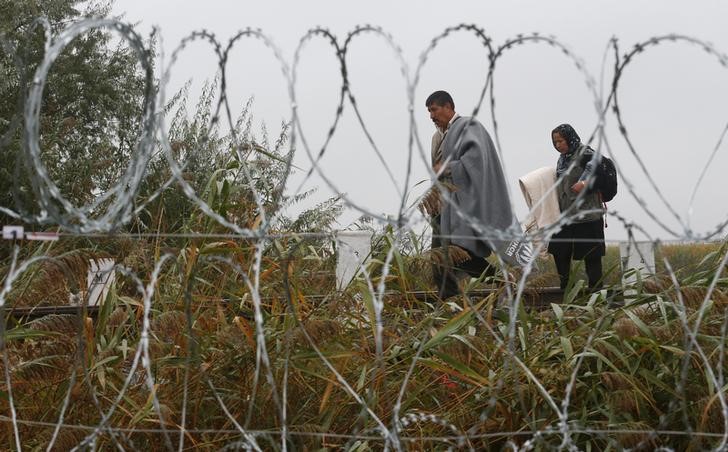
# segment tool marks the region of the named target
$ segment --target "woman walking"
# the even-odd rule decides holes
[[[557,164],[556,174],[558,181],[557,192],[559,207],[563,218],[568,219],[559,232],[553,235],[549,243],[548,252],[553,255],[560,281],[560,289],[566,289],[568,282],[572,260],[584,260],[588,279],[588,285],[591,290],[599,290],[602,286],[602,257],[605,253],[603,211],[599,191],[589,192],[590,177],[598,163],[594,150],[582,143],[579,136],[570,124],[561,124],[552,131],[552,142],[554,147],[560,154]]]

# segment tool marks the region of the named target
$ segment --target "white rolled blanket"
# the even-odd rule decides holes
[[[556,190],[556,171],[555,167],[542,167],[531,172],[519,178],[519,184],[527,205],[530,210],[529,214],[526,220],[526,230],[532,231],[533,228],[542,229],[556,222],[560,216],[560,212]]]

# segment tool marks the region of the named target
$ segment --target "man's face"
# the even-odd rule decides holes
[[[431,119],[438,129],[445,130],[449,122],[454,115],[454,110],[450,104],[443,105],[439,105],[434,102],[427,107]]]

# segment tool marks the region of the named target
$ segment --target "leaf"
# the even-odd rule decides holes
[[[113,283],[105,300],[102,302],[100,311],[97,317],[97,328],[100,332],[104,330],[108,319],[116,305],[116,302],[118,298],[116,294],[116,283]]]
[[[564,352],[565,357],[568,361],[574,354],[573,347],[569,338],[567,337],[561,336],[560,339],[561,345]]]
[[[118,300],[125,304],[139,307],[143,307],[143,303],[132,298],[127,296],[121,296],[117,298],[119,299]]]
[[[710,399],[706,402],[701,415],[701,430],[707,430],[706,424],[710,417],[710,413],[711,407],[718,401],[720,393],[724,394],[728,392],[728,383],[721,390],[714,393]]]
[[[597,351],[593,349],[588,349],[590,350],[574,355],[575,360],[578,356],[591,357],[596,357],[605,364],[616,372],[621,372],[621,370],[614,365],[610,360],[603,355]]]
[[[552,303],[551,302],[551,307],[554,312],[557,319],[560,325],[563,324],[563,310],[558,304]]]
[[[644,335],[654,340],[654,335],[650,328],[633,312],[629,309],[625,309],[624,312],[632,321]]]
[[[201,255],[229,253],[233,253],[241,250],[233,241],[222,241],[220,242],[213,242],[205,244],[199,251],[200,256]]]
[[[328,395],[324,394],[324,396],[320,405],[320,409],[319,414],[323,413],[329,397],[330,397],[331,393],[336,385],[340,385],[336,377],[336,373],[332,371],[329,383],[326,389],[328,391]],[[340,365],[338,366],[339,368],[338,372],[344,375],[351,357],[346,357]],[[331,389],[328,389],[330,385]]]
[[[635,366],[630,366],[630,362],[622,351],[608,341],[603,339],[597,339],[594,341],[595,345],[598,344],[604,347],[618,358],[624,367],[629,369]]]
[[[459,361],[450,355],[444,353],[436,352],[434,354],[456,370],[461,374],[468,377],[472,380],[482,385],[488,385],[489,383],[487,378],[465,364]]]
[[[472,309],[467,309],[454,317],[438,331],[433,336],[430,340],[427,341],[423,347],[423,351],[428,350],[440,344],[445,338],[458,331],[465,326],[471,321],[475,311],[477,311],[483,304],[486,300],[483,300]]]
[[[92,366],[91,370],[99,370],[106,364],[114,361],[119,360],[119,356],[115,355],[113,355],[105,358],[97,362]]]
[[[489,350],[478,347],[472,344],[470,340],[465,336],[463,336],[458,334],[454,334],[450,337],[452,337],[464,344],[471,350],[478,355],[485,361],[489,361],[492,356],[488,354]],[[473,334],[467,333],[471,336],[476,336]],[[474,328],[470,326],[468,328]]]
[[[656,376],[651,372],[644,368],[638,369],[638,374],[646,380],[652,385],[659,388],[668,393],[674,397],[681,397],[675,390],[675,388],[668,385],[660,378]]]
[[[356,385],[356,389],[357,391],[361,391],[365,384],[366,380],[367,371],[367,367],[365,364],[362,368],[359,378]]]
[[[584,284],[584,280],[578,280],[567,294],[565,302],[567,304],[572,304],[578,295],[582,288]]]
[[[409,280],[407,272],[403,257],[402,256],[398,249],[394,248],[393,253],[398,270],[399,276],[400,285],[401,285],[400,289],[405,292],[409,290],[408,285],[408,280]],[[394,244],[390,242],[390,246],[394,246]]]
[[[358,287],[358,291],[362,296],[364,304],[367,310],[369,316],[371,329],[374,336],[376,336],[376,316],[374,304],[373,294],[369,290],[369,289],[364,282],[357,283]]]
[[[106,387],[106,382],[105,371],[103,367],[100,367],[97,371],[97,377],[102,388],[103,389],[107,388]]]
[[[718,255],[718,251],[713,251],[706,254],[697,265],[696,267],[700,268],[701,267],[707,262],[711,260],[714,260]]]
[[[49,336],[60,335],[60,333],[49,331],[34,330],[32,329],[20,327],[18,327],[8,330],[5,334],[5,339],[6,341],[45,337]]]
[[[682,349],[677,347],[665,345],[660,345],[659,348],[662,349],[669,351],[680,357],[684,356],[686,351]]]
[[[244,317],[240,316],[235,316],[233,321],[241,332],[243,333],[251,349],[256,349],[256,341],[254,337],[254,330],[248,323]]]
[[[527,353],[528,349],[527,345],[526,344],[526,336],[527,334],[524,328],[525,327],[519,326],[517,329],[520,345],[521,343],[521,350],[525,353],[523,354]]]
[[[291,357],[292,360],[297,360],[301,361],[306,360],[319,360],[322,356],[327,359],[349,358],[357,354],[351,351],[346,350],[342,351],[331,351],[319,350],[320,354],[314,351],[308,351],[296,354]]]

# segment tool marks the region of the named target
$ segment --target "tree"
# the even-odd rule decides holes
[[[66,198],[75,205],[81,206],[90,202],[114,184],[127,165],[129,156],[133,153],[139,135],[146,85],[134,52],[125,42],[114,44],[114,38],[108,30],[94,29],[73,40],[58,57],[49,73],[44,90],[40,122],[42,160],[49,174]],[[21,114],[18,103],[26,97],[34,72],[44,56],[44,32],[35,19],[46,16],[54,35],[73,22],[86,17],[108,17],[111,3],[88,3],[77,0],[0,0],[0,29],[6,45],[0,52],[0,137],[7,133],[14,120],[19,126],[6,137],[6,145],[0,149],[0,206],[31,211],[36,209],[37,201],[29,183],[28,168],[15,169],[23,150]]]
[[[206,83],[192,113],[187,110],[189,84],[181,89],[164,108],[170,120],[168,135],[173,155],[182,173],[181,177],[212,210],[230,222],[245,228],[256,228],[265,216],[272,232],[293,232],[330,231],[342,209],[340,197],[334,197],[300,214],[294,219],[284,215],[282,210],[310,196],[315,190],[293,195],[284,194],[284,184],[289,169],[287,163],[290,155],[286,145],[290,126],[283,123],[273,143],[264,124],[257,135],[253,130],[252,98],[243,106],[231,130],[213,118],[215,107],[214,101],[219,93],[218,78],[211,83]],[[137,196],[140,211],[131,227],[136,232],[225,232],[226,228],[210,223],[210,219],[201,213],[198,206],[190,200],[177,183],[169,183],[173,176],[163,149],[159,146],[151,159]]]
[[[40,119],[42,162],[65,198],[78,207],[88,205],[116,183],[127,167],[139,139],[143,110],[150,88],[133,49],[123,40],[119,45],[109,30],[92,29],[70,42],[52,65],[44,88]],[[299,201],[310,193],[299,194],[289,198],[282,193],[287,157],[283,150],[288,131],[286,124],[274,143],[268,143],[265,130],[262,140],[256,140],[251,130],[249,103],[234,126],[237,140],[215,120],[210,123],[217,86],[214,82],[205,91],[191,119],[183,104],[187,101],[184,89],[163,110],[173,116],[169,134],[176,160],[183,164],[183,176],[217,213],[242,227],[257,227],[261,211],[253,196],[254,187],[267,216],[274,214],[277,221],[270,227],[294,231],[330,229],[341,209],[339,199],[331,199],[294,220],[279,215],[279,207]],[[76,21],[88,17],[108,17],[111,3],[88,3],[77,0],[0,0],[0,31],[7,45],[0,55],[0,134],[22,118],[21,105],[28,93],[34,73],[44,58],[44,29],[36,23],[39,17],[47,17],[53,37]],[[128,227],[136,231],[162,230],[167,233],[200,228],[192,223],[205,220],[175,182],[169,183],[171,175],[166,158],[157,142],[156,154],[151,157],[134,200],[140,213]],[[22,130],[25,125],[20,122],[6,146],[0,146],[0,206],[27,212],[38,210],[38,200],[29,180],[35,169],[23,165],[24,146]]]

